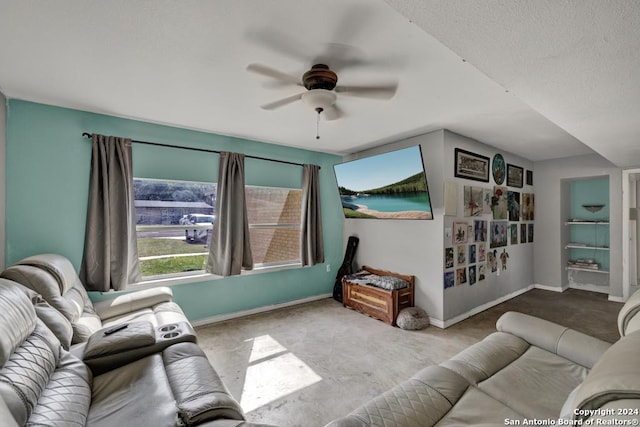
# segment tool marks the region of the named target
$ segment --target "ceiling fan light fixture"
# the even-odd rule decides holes
[[[336,101],[337,97],[335,93],[331,91],[324,89],[312,89],[302,94],[301,98],[304,103],[316,111],[320,110],[321,111],[325,110],[333,105]]]

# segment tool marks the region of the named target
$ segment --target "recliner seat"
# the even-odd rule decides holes
[[[2,426],[88,426],[101,427],[124,426],[169,426],[248,427],[253,425],[245,422],[241,407],[230,394],[200,348],[192,342],[185,342],[169,346],[162,351],[94,376],[84,362],[62,348],[60,341],[47,325],[67,322],[63,317],[46,317],[47,312],[55,313],[55,309],[39,299],[38,295],[9,280],[0,279],[0,413]],[[61,327],[57,334],[64,337],[65,331]]]
[[[19,283],[40,294],[49,304],[60,312],[71,322],[73,329],[73,344],[84,342],[95,332],[103,328],[134,321],[148,321],[155,326],[188,321],[180,307],[172,300],[173,296],[171,289],[167,287],[162,287],[122,294],[114,298],[92,303],[71,262],[60,254],[41,254],[26,258],[11,266],[1,273],[0,277]]]

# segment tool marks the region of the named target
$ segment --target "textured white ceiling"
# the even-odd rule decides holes
[[[628,58],[632,44],[637,49],[637,17],[637,2],[629,0],[601,24],[589,9],[607,9],[597,1],[473,1],[294,0],[220,0],[216,1],[114,0],[108,2],[12,0],[0,0],[0,88],[10,97],[327,152],[348,153],[443,127],[533,160],[539,160],[591,153],[584,141],[608,158],[640,163],[640,154],[630,144],[622,154],[623,143],[637,136],[638,95],[637,56]],[[299,88],[276,86],[263,77],[245,72],[246,65],[257,62],[300,76],[323,52],[330,52],[329,66],[353,63],[338,69],[339,83],[347,85],[399,82],[397,94],[390,102],[339,96],[338,103],[346,117],[320,123],[321,140],[315,140],[316,115],[300,102],[270,112],[258,106],[299,92]],[[592,75],[594,55],[604,63]],[[565,35],[562,29],[570,18],[576,23]],[[604,140],[621,148],[603,149]],[[593,79],[608,70],[609,78]],[[617,18],[623,19],[616,33]],[[595,95],[583,95],[589,88]]]
[[[640,165],[640,2],[636,0],[455,0],[451,1],[431,0],[386,0],[395,8],[532,108],[618,166],[629,167]]]

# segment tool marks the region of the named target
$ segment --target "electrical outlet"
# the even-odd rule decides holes
[[[326,270],[327,272],[331,272],[331,266],[330,264],[326,264]]]

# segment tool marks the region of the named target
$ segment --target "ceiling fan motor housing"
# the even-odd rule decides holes
[[[314,64],[310,70],[304,73],[302,80],[305,88],[309,90],[318,89],[333,90],[336,86],[338,79],[336,74],[330,70],[328,66],[324,64]]]

